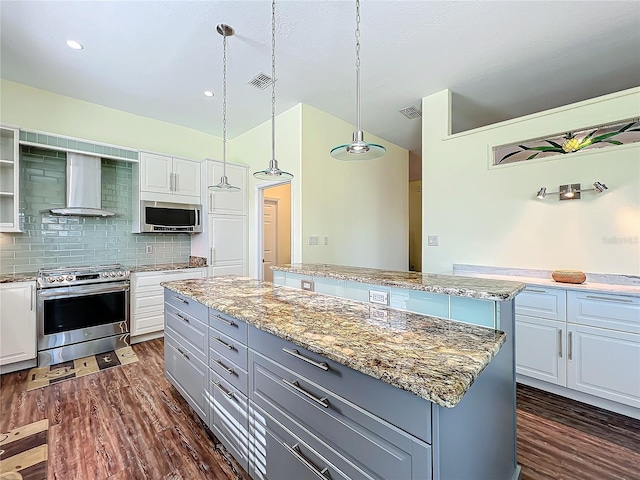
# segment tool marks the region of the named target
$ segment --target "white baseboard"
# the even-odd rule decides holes
[[[522,375],[517,374],[516,377],[517,382],[552,393],[597,407],[627,416],[640,420],[640,409],[609,400],[600,398],[595,396],[560,386]]]
[[[163,330],[140,335],[130,337],[130,341],[131,345],[138,343],[164,337],[164,331]]]

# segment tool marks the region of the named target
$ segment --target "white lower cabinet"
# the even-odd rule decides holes
[[[640,335],[585,326],[568,324],[569,341],[568,360],[568,373],[567,386],[579,391],[640,408]]]
[[[164,289],[160,286],[161,282],[191,279],[204,277],[205,268],[189,268],[187,269],[158,271],[148,272],[133,272],[131,278],[130,319],[132,336],[142,335],[162,331],[164,327]]]
[[[516,297],[516,373],[575,391],[640,409],[640,297],[605,293],[543,288],[535,285]]]
[[[35,282],[15,282],[13,283],[0,284],[0,365],[6,365],[29,360],[36,359],[36,323],[35,300]]]
[[[566,379],[566,367],[565,363],[566,339],[565,323],[522,315],[516,315],[516,343],[517,347],[516,364],[516,373],[559,385],[565,385]]]

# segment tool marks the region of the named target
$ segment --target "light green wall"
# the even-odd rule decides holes
[[[197,160],[208,158],[221,158],[222,146],[222,138],[191,129],[109,108],[1,79],[0,84],[0,122],[27,129],[43,131],[138,149],[152,151]]]
[[[267,168],[271,155],[271,121],[269,120],[241,135],[236,137],[229,142],[227,158],[228,162],[239,163],[249,165],[248,193],[249,236],[249,276],[258,277],[256,258],[257,228],[263,228],[257,225],[256,202],[257,186],[269,183],[257,180],[252,176],[253,172]],[[276,158],[281,169],[295,175],[291,182],[292,196],[292,262],[300,262],[302,258],[300,241],[301,235],[302,212],[300,188],[301,168],[301,120],[302,104],[299,104],[276,116]]]
[[[354,126],[307,105],[302,106],[302,207],[304,218],[302,233],[303,244],[302,253],[303,261],[311,263],[325,263],[400,270],[408,270],[408,151],[400,147],[365,132],[365,140],[384,145],[387,149],[386,156],[375,160],[346,162],[336,160],[328,154],[333,147],[350,141]],[[320,245],[308,245],[308,235],[318,235]],[[329,236],[329,245],[323,245],[323,236]]]
[[[491,147],[545,136],[640,116],[640,87],[550,110],[450,136],[451,112],[451,92],[445,91],[424,98],[422,103],[423,119],[423,190],[423,272],[450,272],[454,263],[551,270],[563,268],[576,269],[594,273],[640,274],[640,143],[581,152],[497,167],[489,168]],[[608,184],[609,190],[604,194],[585,193],[581,200],[559,201],[557,195],[550,195],[542,202],[534,195],[541,186],[556,192],[560,184],[577,183],[588,189],[595,180]],[[426,246],[427,235],[439,235],[439,247]]]

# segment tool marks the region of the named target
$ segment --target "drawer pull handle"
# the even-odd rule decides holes
[[[189,360],[189,356],[179,348],[176,348],[176,349],[185,359]]]
[[[220,359],[214,359],[214,362],[218,364],[221,368],[227,372],[228,374],[233,375],[235,374],[235,371],[233,369],[226,366],[224,364]]]
[[[544,290],[534,289],[526,288],[525,290],[526,292],[541,293],[546,293],[548,292]]]
[[[218,337],[211,337],[211,339],[219,343],[225,347],[230,350],[234,350],[235,349],[234,345],[228,343],[224,341]]]
[[[562,330],[559,330],[558,333],[559,356],[561,358],[563,357],[563,353],[562,342],[563,334]]]
[[[211,381],[211,383],[225,395],[229,398],[234,398],[234,393],[231,391],[226,390],[221,384],[220,382],[215,382]]]
[[[302,360],[312,365],[325,371],[329,371],[329,365],[325,362],[317,362],[300,354],[298,350],[296,349],[291,350],[286,348],[282,348],[282,351],[294,357]]]
[[[591,299],[607,301],[611,302],[628,303],[633,303],[635,302],[631,299],[624,299],[607,297],[586,295],[586,298]]]
[[[186,323],[190,323],[189,319],[177,313],[175,315],[179,318],[186,322]]]
[[[298,380],[291,382],[285,379],[282,379],[283,382],[290,387],[317,403],[325,408],[329,408],[329,402],[325,397],[321,398],[318,398],[312,394],[303,389],[299,384]]]
[[[189,303],[188,301],[176,295],[174,295],[174,299],[175,298],[181,302],[188,305]]]
[[[572,360],[573,347],[572,346],[572,334],[571,330],[568,334],[568,359],[571,360]]]
[[[328,470],[326,467],[322,469],[317,467],[303,455],[300,449],[298,444],[290,446],[283,442],[283,446],[299,461],[315,474],[319,478],[326,480],[329,478],[325,474]]]
[[[237,324],[232,321],[227,320],[224,318],[218,315],[211,315],[211,317],[215,318],[220,321],[229,326],[236,326],[237,328]]]

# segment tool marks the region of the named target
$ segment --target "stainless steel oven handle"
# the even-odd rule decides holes
[[[61,287],[46,289],[37,289],[37,295],[40,298],[57,298],[81,296],[91,294],[121,292],[128,292],[130,289],[130,285],[127,281],[116,285],[111,284],[107,287],[102,284],[96,285],[82,285],[67,287]]]

